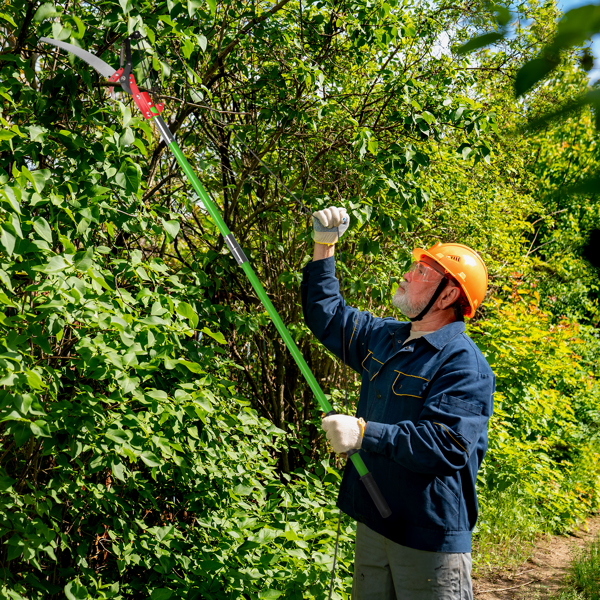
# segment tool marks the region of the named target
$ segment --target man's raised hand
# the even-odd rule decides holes
[[[344,207],[331,207],[313,213],[313,225],[314,229],[313,236],[314,241],[319,244],[330,245],[334,244],[338,241],[348,228],[350,221],[349,215]]]

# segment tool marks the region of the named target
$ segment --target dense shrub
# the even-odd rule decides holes
[[[479,475],[481,516],[476,529],[481,561],[495,561],[490,555],[500,555],[502,562],[521,556],[520,546],[535,539],[537,534],[545,532],[560,533],[571,529],[600,507],[600,388],[598,381],[600,342],[596,331],[566,318],[555,324],[538,306],[539,295],[524,291],[510,302],[498,303],[494,316],[469,328],[470,334],[487,357],[497,377],[494,414],[489,425],[489,450]]]

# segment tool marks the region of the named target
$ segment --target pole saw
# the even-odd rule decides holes
[[[157,128],[163,141],[173,154],[212,219],[218,228],[238,265],[243,270],[314,394],[319,405],[327,417],[336,413],[332,408],[294,341],[269,298],[246,256],[191,167],[160,114],[164,107],[162,103],[153,101],[148,92],[139,90],[134,77],[131,43],[140,40],[142,36],[138,31],[124,40],[122,47],[120,67],[117,71],[97,56],[71,44],[58,40],[42,37],[41,41],[65,50],[80,58],[111,83],[119,84],[124,92],[132,96],[133,100],[145,119],[153,121]],[[357,450],[350,450],[348,454],[369,494],[382,517],[386,518],[391,515],[391,511],[380,490]]]

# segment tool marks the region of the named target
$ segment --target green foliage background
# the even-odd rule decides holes
[[[395,314],[388,300],[413,248],[440,240],[464,242],[482,252],[490,271],[489,299],[468,329],[499,377],[495,414],[490,424],[490,450],[480,474],[481,515],[476,536],[476,561],[488,561],[490,544],[511,544],[508,528],[512,507],[523,509],[532,530],[567,531],[600,506],[598,274],[581,256],[591,230],[600,226],[597,191],[569,198],[560,192],[598,169],[599,156],[590,108],[524,136],[513,133],[525,122],[586,90],[586,79],[571,53],[547,83],[516,104],[511,85],[518,66],[533,57],[553,34],[554,5],[520,7],[524,28],[473,58],[458,57],[451,49],[497,18],[485,3],[339,2],[159,2],[34,3],[11,0],[0,8],[0,229],[0,540],[2,598],[323,598],[328,587],[337,523],[334,501],[342,467],[329,457],[320,434],[318,410],[298,371],[216,231],[148,123],[139,118],[125,97],[110,98],[94,73],[81,62],[37,41],[44,35],[79,44],[117,66],[120,40],[138,29],[154,44],[153,63],[162,78],[168,124],[244,249],[318,379],[337,406],[342,407],[342,369],[314,340],[303,323],[299,303],[300,267],[310,259],[310,219],[257,159],[259,155],[312,211],[339,201],[350,208],[353,223],[342,248],[348,301],[378,314]],[[334,598],[350,597],[353,523],[343,519]],[[358,377],[350,376],[350,399],[356,398]]]

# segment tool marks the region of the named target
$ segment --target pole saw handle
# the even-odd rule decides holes
[[[382,518],[387,518],[391,516],[392,512],[373,476],[368,470],[357,449],[351,449],[346,453],[354,465],[360,477],[360,479],[376,507]],[[337,414],[333,409],[324,415],[327,417]]]

